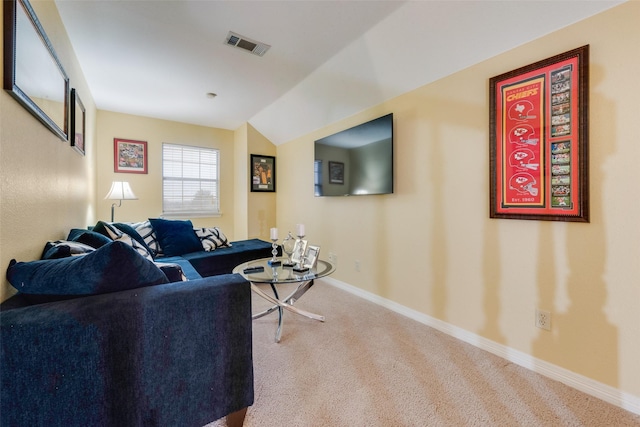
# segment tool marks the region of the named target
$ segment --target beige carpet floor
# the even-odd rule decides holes
[[[278,319],[275,313],[254,321],[253,340],[255,383],[255,403],[247,412],[245,427],[292,426],[308,427],[458,426],[640,426],[640,417],[555,381],[549,379],[401,315],[318,280],[315,286],[295,304],[299,307],[326,316],[326,322],[321,323],[286,312],[281,343],[273,342]],[[268,303],[254,294],[254,313],[267,307]],[[221,427],[226,424],[220,419],[206,427]],[[263,290],[271,292],[267,285]],[[289,293],[281,290],[281,296]]]

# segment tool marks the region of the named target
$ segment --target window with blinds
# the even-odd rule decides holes
[[[322,160],[314,160],[314,196],[323,196],[322,171]]]
[[[163,143],[162,156],[163,196],[163,216],[211,216],[219,214],[219,150],[215,149]]]

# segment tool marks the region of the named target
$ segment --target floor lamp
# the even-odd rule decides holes
[[[113,181],[109,192],[105,197],[105,199],[114,200],[118,200],[117,207],[121,207],[122,200],[136,200],[138,199],[133,192],[128,182]],[[114,209],[116,205],[115,201],[111,206],[111,222],[114,222]]]

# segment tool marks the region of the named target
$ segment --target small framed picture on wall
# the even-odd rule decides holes
[[[329,173],[329,182],[332,184],[344,184],[344,162],[328,161]]]
[[[71,89],[71,96],[70,125],[69,137],[71,146],[78,152],[84,156],[85,154],[85,126],[86,121],[85,116],[86,110],[75,88]]]
[[[250,176],[251,182],[250,186],[251,192],[276,192],[276,182],[275,157],[271,156],[251,154],[250,157]]]
[[[114,138],[114,172],[119,173],[132,173],[147,174],[147,163],[148,159],[147,146],[147,142],[127,139]]]

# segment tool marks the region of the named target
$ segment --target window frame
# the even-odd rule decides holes
[[[220,205],[220,149],[215,148],[175,143],[170,143],[162,142],[162,158],[161,162],[162,166],[162,217],[182,218],[205,217],[216,217],[221,216]],[[205,209],[199,208],[187,209],[183,207],[179,209],[168,209],[167,204],[166,185],[168,181],[191,182],[198,182],[202,188],[202,183],[213,183],[213,197],[215,201],[213,209]],[[167,148],[172,149],[180,149],[182,154],[184,154],[184,150],[196,150],[200,156],[204,153],[214,155],[215,178],[205,178],[201,177],[195,178],[184,177],[184,169],[180,177],[170,176],[166,176],[168,164],[171,160],[165,158]],[[181,157],[180,165],[185,166],[184,156]],[[184,200],[184,186],[180,195]],[[200,160],[197,164],[201,167],[204,163]]]

